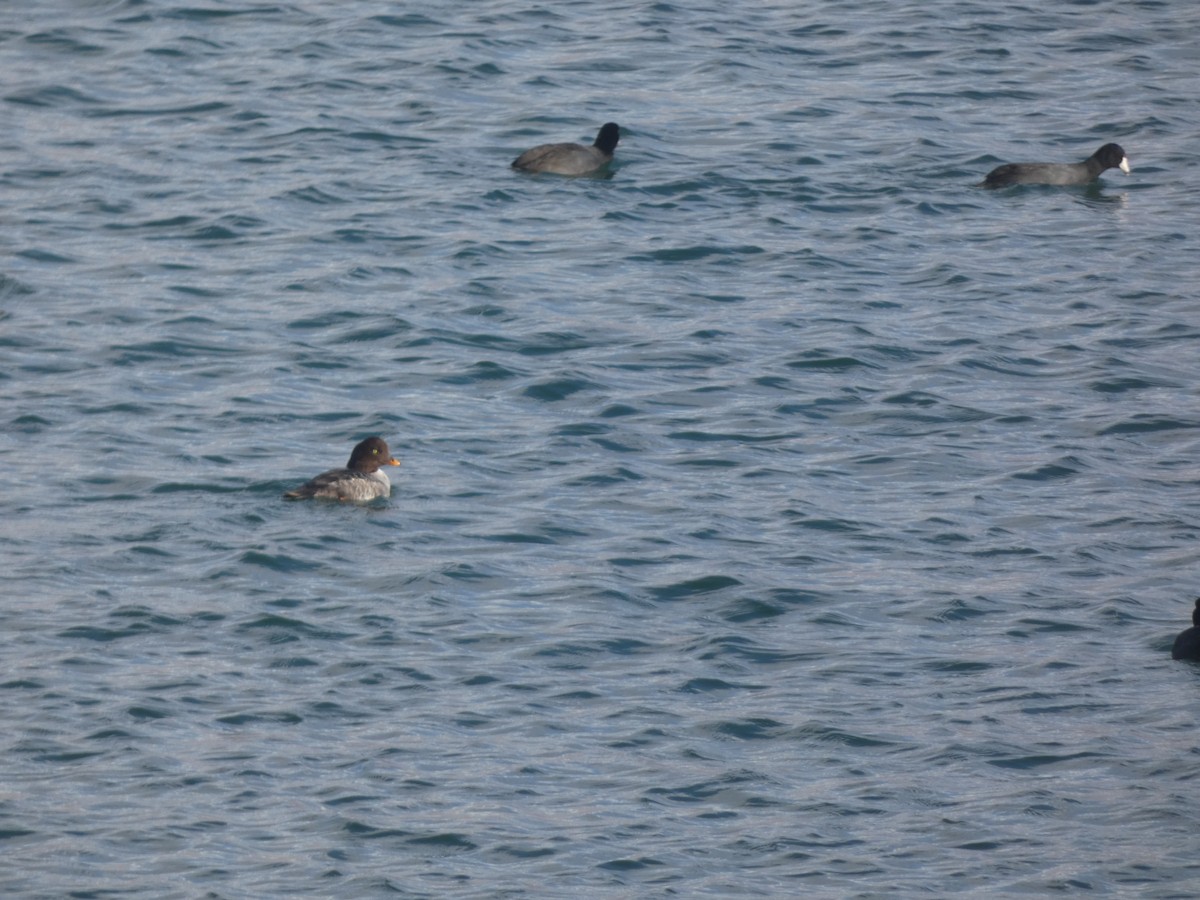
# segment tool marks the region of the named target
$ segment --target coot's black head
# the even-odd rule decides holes
[[[1123,172],[1128,173],[1130,167],[1125,152],[1122,147],[1115,143],[1109,143],[1104,145],[1093,154],[1093,158],[1102,164],[1105,169],[1112,168],[1120,168]]]
[[[1195,608],[1192,617],[1193,623],[1196,627],[1200,627],[1200,599],[1197,599]]]
[[[381,437],[373,436],[362,441],[355,446],[347,466],[348,469],[369,474],[375,472],[384,465],[395,466],[400,465],[399,461],[392,457],[387,444]]]
[[[618,143],[620,135],[620,131],[619,126],[615,123],[609,122],[602,126],[593,145],[602,152],[607,155],[612,155]]]

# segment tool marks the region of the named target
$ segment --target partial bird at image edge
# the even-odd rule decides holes
[[[1197,599],[1195,607],[1192,614],[1193,626],[1183,631],[1176,637],[1172,649],[1172,659],[1183,659],[1200,660],[1200,599]]]

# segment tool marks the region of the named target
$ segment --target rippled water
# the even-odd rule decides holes
[[[1168,655],[1200,589],[1200,326],[1195,137],[1200,111],[1199,7],[1165,2],[695,5],[287,3],[53,2],[0,10],[4,127],[0,132],[0,455],[9,485],[0,506],[5,601],[0,606],[0,890],[8,897],[984,896],[1071,893],[1180,898],[1196,892],[1197,669]],[[403,460],[389,504],[366,508],[283,502],[281,492],[346,459],[356,439],[382,433]],[[1110,139],[1124,145],[1134,169],[1083,189],[977,190],[979,178],[1003,160],[1079,160]],[[609,177],[572,180],[512,173],[507,162],[533,143],[590,139],[611,119],[624,131]]]

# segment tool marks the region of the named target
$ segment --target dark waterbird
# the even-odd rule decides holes
[[[1186,629],[1177,636],[1172,647],[1172,659],[1200,659],[1200,599],[1198,599],[1192,615],[1193,627]]]
[[[611,162],[620,134],[619,125],[610,122],[602,126],[594,142],[590,147],[575,143],[558,143],[538,145],[524,152],[513,161],[512,167],[524,171],[574,176],[590,174]]]
[[[399,461],[392,456],[387,444],[381,437],[373,436],[358,443],[354,448],[346,467],[327,471],[317,476],[298,488],[287,492],[283,496],[290,499],[324,499],[341,501],[362,502],[389,497],[391,485],[387,476],[380,468],[384,466],[400,466]]]
[[[1079,163],[1010,163],[994,168],[978,186],[992,188],[1014,185],[1082,185],[1092,182],[1103,172],[1111,168],[1118,168],[1127,175],[1130,171],[1130,166],[1124,150],[1116,143],[1108,143],[1101,147],[1089,158]]]

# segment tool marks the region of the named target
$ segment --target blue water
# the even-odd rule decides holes
[[[7,485],[0,503],[0,895],[24,898],[660,896],[1194,896],[1200,883],[1196,804],[1198,668],[1168,655],[1200,589],[1200,194],[1194,189],[1200,98],[1200,6],[1167,2],[691,4],[283,3],[54,0],[0,9],[0,460]],[[357,439],[377,432],[403,460],[390,502],[366,508],[282,501],[280,493],[345,460]],[[976,189],[1001,161],[1078,161],[1109,140],[1123,145],[1134,169],[1083,188]],[[513,173],[507,163],[532,144],[591,138],[610,119],[624,130],[608,177],[569,179]]]

